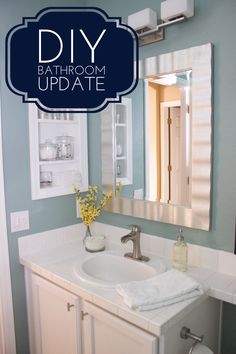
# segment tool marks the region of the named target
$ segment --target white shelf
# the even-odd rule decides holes
[[[77,124],[77,121],[75,120],[64,120],[48,119],[38,119],[38,123],[41,124],[67,124],[65,125],[73,124],[73,125]]]
[[[132,184],[132,180],[128,179],[130,178],[124,177],[116,177],[116,181],[117,183],[121,182],[122,186],[128,185]]]
[[[40,167],[42,165],[51,165],[66,164],[77,163],[78,161],[79,160],[71,159],[67,159],[63,160],[44,160],[46,161],[40,160],[39,162]]]
[[[116,127],[126,127],[126,124],[124,123],[116,123],[116,125],[115,123]]]
[[[126,158],[126,156],[116,156],[116,160],[125,160]]]
[[[37,199],[42,199],[47,198],[66,195],[74,193],[73,190],[73,188],[66,186],[58,187],[60,186],[55,186],[51,185],[53,186],[44,187],[40,187],[40,198]],[[79,186],[80,191],[82,192],[87,191],[87,187],[81,186]]]

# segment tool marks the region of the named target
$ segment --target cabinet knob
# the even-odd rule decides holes
[[[70,312],[70,309],[76,305],[73,304],[69,304],[71,303],[67,302],[67,311]]]

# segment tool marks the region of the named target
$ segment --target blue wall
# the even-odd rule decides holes
[[[9,216],[10,212],[28,209],[30,216],[30,229],[28,233],[33,233],[68,225],[78,222],[75,216],[74,196],[68,196],[36,201],[31,201],[30,186],[29,153],[27,111],[26,105],[21,102],[21,98],[10,92],[5,84],[5,71],[4,42],[7,31],[13,26],[21,22],[23,16],[33,16],[39,10],[47,6],[80,5],[97,6],[104,9],[111,16],[122,16],[125,21],[128,14],[146,7],[150,7],[159,12],[160,6],[160,0],[118,0],[96,0],[78,1],[48,0],[44,2],[37,0],[9,0],[1,3],[0,19],[1,69],[1,90],[4,164],[6,202],[10,257],[17,345],[17,354],[28,354],[28,342],[23,270],[18,260],[17,238],[27,233],[23,232],[11,234],[9,224]],[[236,47],[231,39],[235,35],[236,25],[235,19],[236,7],[236,0],[216,1],[195,0],[196,9],[195,16],[186,22],[166,29],[166,40],[139,49],[141,58],[160,54],[209,42],[214,43],[214,155],[213,164],[212,227],[210,232],[185,229],[186,241],[218,249],[233,251],[234,241],[234,227],[236,211],[236,166],[235,162],[236,140],[236,111],[234,102],[236,90]],[[89,131],[89,150],[91,183],[101,184],[100,135],[100,114],[94,114],[89,117],[88,127]],[[169,238],[175,238],[177,229],[175,226],[106,213],[99,220],[103,222],[123,226],[129,223],[140,223],[144,232]],[[226,315],[224,321],[230,327],[230,320]]]

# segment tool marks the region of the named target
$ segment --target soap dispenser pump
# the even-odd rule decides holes
[[[188,257],[188,248],[187,244],[184,239],[183,232],[182,228],[181,227],[177,236],[177,241],[174,243],[173,248],[173,267],[181,271],[187,271]]]

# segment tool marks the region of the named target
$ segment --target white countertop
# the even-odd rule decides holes
[[[83,249],[82,245],[78,242],[69,244],[53,249],[31,255],[21,257],[21,264],[37,274],[43,277],[69,291],[81,297],[85,300],[89,301],[118,316],[156,335],[161,335],[172,325],[182,318],[188,313],[199,303],[206,297],[204,296],[192,299],[152,311],[145,311],[139,312],[129,309],[123,302],[121,297],[114,288],[104,288],[89,284],[79,278],[74,270],[75,265],[77,264],[79,259],[88,255]],[[150,258],[153,256],[149,254]]]
[[[77,225],[44,233],[24,237],[19,240],[19,246],[20,260],[21,264],[37,274],[92,303],[158,336],[164,334],[167,329],[176,323],[200,303],[209,295],[217,299],[230,302],[236,304],[236,276],[224,274],[211,269],[193,266],[189,266],[188,274],[198,281],[210,288],[208,293],[199,297],[154,310],[138,312],[130,309],[124,304],[122,299],[114,288],[105,288],[90,284],[80,279],[74,269],[79,259],[88,256],[78,235],[79,227],[81,233],[81,226]],[[116,243],[113,244],[109,241],[107,245],[107,250],[115,250],[122,247]],[[144,254],[149,256],[152,259],[158,256],[146,251]],[[168,267],[170,267],[170,260],[164,259]],[[59,241],[55,245],[55,238]],[[66,237],[66,232],[70,235]]]

